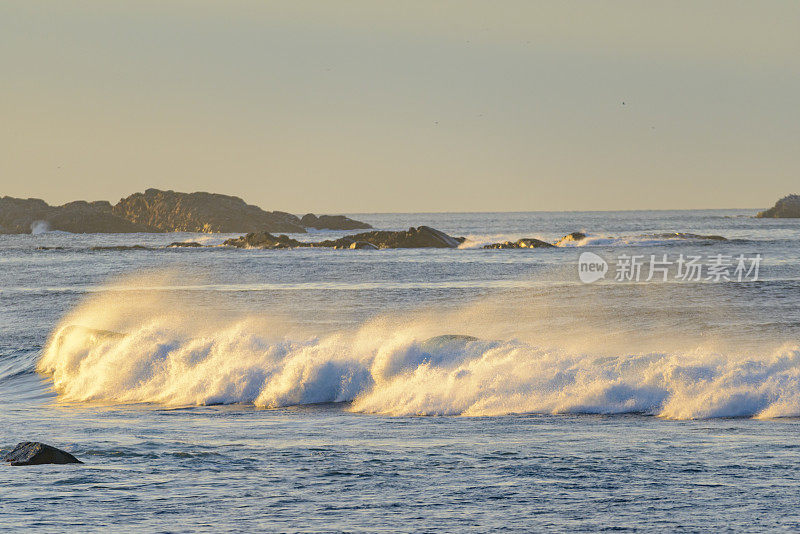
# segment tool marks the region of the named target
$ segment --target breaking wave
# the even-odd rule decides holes
[[[679,232],[673,233],[649,234],[626,236],[585,235],[577,239],[563,239],[555,244],[560,247],[616,247],[639,246],[667,246],[686,243],[700,244],[704,243],[709,244],[726,240],[720,236],[712,235],[703,235]]]
[[[72,313],[52,335],[36,369],[49,376],[60,399],[67,402],[153,403],[172,406],[245,403],[266,408],[318,403],[347,402],[351,411],[392,415],[444,415],[489,416],[516,413],[643,413],[667,418],[760,417],[800,416],[800,347],[789,344],[773,347],[767,354],[748,354],[702,347],[686,350],[634,351],[614,346],[611,353],[591,349],[597,339],[584,340],[583,345],[555,338],[529,339],[476,337],[455,314],[421,312],[411,317],[383,317],[349,329],[316,334],[307,332],[283,317],[211,317],[185,304],[166,308],[161,297],[147,292],[122,297],[112,291],[94,295]]]
[[[509,241],[513,242],[522,239],[534,238],[551,243],[558,247],[568,248],[573,247],[606,247],[671,246],[681,244],[710,244],[726,240],[722,236],[712,235],[705,235],[682,232],[631,235],[625,236],[614,236],[599,234],[588,234],[581,231],[555,240],[534,232],[530,233],[496,234],[472,234],[465,236],[465,241],[458,247],[462,249],[482,248],[487,245]]]

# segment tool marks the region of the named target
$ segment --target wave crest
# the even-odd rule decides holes
[[[757,417],[800,416],[800,346],[787,344],[757,355],[705,348],[666,350],[666,335],[658,335],[663,351],[644,351],[606,344],[606,353],[592,348],[603,343],[598,338],[566,330],[563,337],[493,340],[457,335],[442,335],[442,325],[464,325],[491,335],[486,327],[470,320],[479,315],[496,317],[484,311],[455,317],[443,312],[393,320],[373,320],[351,329],[309,335],[283,319],[258,317],[215,318],[188,305],[167,306],[163,293],[126,291],[124,295],[111,291],[95,295],[68,317],[52,335],[36,369],[50,376],[61,400],[74,402],[153,403],[171,406],[243,403],[271,407],[347,401],[352,411],[393,415],[447,415],[490,416],[517,413],[644,413],[668,418]],[[581,346],[574,337],[586,338]]]
[[[670,354],[662,353],[601,357],[533,346],[522,342],[459,339],[433,345],[428,341],[389,335],[382,337],[363,331],[354,336],[339,334],[302,341],[271,340],[238,323],[194,338],[182,338],[156,321],[122,336],[104,336],[83,328],[64,328],[55,335],[38,366],[39,371],[52,375],[55,389],[64,400],[162,404],[171,406],[243,403],[266,407],[352,401],[353,411],[394,415],[457,415],[482,416],[515,413],[643,413],[678,419],[721,417],[771,417],[800,415],[800,349],[788,346],[761,360],[731,358],[723,354]]]

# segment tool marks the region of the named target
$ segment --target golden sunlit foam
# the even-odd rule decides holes
[[[524,300],[499,294],[454,308],[433,307],[385,315],[332,331],[315,331],[281,313],[219,313],[218,296],[214,306],[204,306],[193,292],[168,290],[179,282],[184,288],[188,278],[179,272],[161,271],[126,277],[90,296],[57,326],[37,366],[38,371],[52,377],[53,387],[63,402],[153,403],[170,406],[244,403],[264,407],[346,401],[352,411],[396,415],[455,415],[480,416],[516,413],[643,413],[678,419],[738,416],[771,417],[800,415],[800,348],[779,341],[755,354],[737,349],[735,340],[694,339],[673,323],[635,330],[620,327],[620,319],[603,310],[602,286],[565,286],[562,300],[528,291]],[[662,285],[637,288],[641,299],[653,298]]]

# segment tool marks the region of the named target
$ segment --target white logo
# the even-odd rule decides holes
[[[584,283],[592,283],[604,278],[608,270],[608,264],[603,258],[596,254],[591,252],[584,252],[579,256],[578,268],[580,280]]]

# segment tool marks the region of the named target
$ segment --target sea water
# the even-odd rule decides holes
[[[86,463],[78,466],[4,467],[0,485],[0,529],[189,531],[194,530],[352,531],[687,530],[797,530],[800,526],[800,221],[753,219],[754,210],[703,211],[353,215],[379,229],[403,229],[424,224],[467,239],[459,250],[244,250],[216,247],[229,236],[192,234],[75,235],[56,232],[0,237],[0,421],[3,453],[19,441],[36,439],[70,451]],[[616,280],[615,268],[629,257],[664,258],[760,258],[757,277],[689,280],[658,276]],[[588,236],[554,249],[484,250],[483,244],[531,237],[553,242],[575,230]],[[606,278],[587,285],[578,278],[579,256],[588,250],[609,261]],[[294,237],[313,241],[339,236],[344,232],[320,231]],[[209,248],[164,248],[174,241],[199,241]],[[726,241],[669,235],[676,232],[726,237]]]

